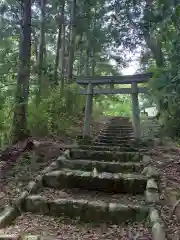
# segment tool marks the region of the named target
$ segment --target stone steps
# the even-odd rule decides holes
[[[63,158],[63,157],[59,157],[61,158],[58,158],[58,166],[60,169],[65,168],[76,170],[80,169],[84,171],[91,171],[95,168],[96,168],[98,173],[102,172],[117,173],[122,173],[127,172],[131,173],[136,172],[141,172],[143,168],[142,169],[142,164],[134,162],[111,162],[86,160],[79,159],[73,160],[69,160]]]
[[[74,159],[81,159],[94,160],[113,161],[125,162],[130,161],[134,162],[134,161],[138,162],[142,160],[142,154],[138,152],[121,152],[113,151],[115,152],[109,151],[105,151],[87,150],[75,149],[71,149],[69,153],[69,158]]]
[[[143,167],[142,162],[143,156],[137,147],[133,146],[136,142],[132,140],[133,137],[131,123],[125,124],[128,120],[120,121],[121,118],[115,118],[111,123],[106,130],[102,131],[92,146],[72,146],[67,150],[57,160],[54,168],[43,172],[44,175],[40,178],[40,183],[38,183],[38,190],[32,191],[21,200],[19,209],[23,212],[27,213],[56,217],[60,219],[63,217],[76,220],[82,222],[114,224],[118,225],[122,223],[146,221],[149,213],[149,206],[145,202],[145,195],[148,178],[141,174]]]
[[[98,140],[101,141],[107,141],[105,140],[112,141],[117,141],[119,143],[126,141],[129,141],[134,140],[134,136],[129,136],[123,137],[113,136],[103,135],[99,135]]]
[[[144,206],[145,205],[131,204],[127,205],[119,203],[113,202],[108,203],[102,200],[96,201],[92,201],[84,199],[63,198],[55,199],[50,199],[42,196],[36,195],[31,195],[26,198],[21,209],[25,212],[30,212],[35,214],[48,215],[58,217],[66,216],[72,219],[78,219],[83,222],[105,222],[111,224],[111,223],[116,224],[124,223],[127,221],[134,221],[138,222],[146,219],[148,215],[148,207]]]
[[[128,118],[125,118],[117,117],[110,120],[109,123],[106,128],[101,131],[99,135],[95,140],[95,144],[99,145],[103,145],[101,144],[107,145],[111,145],[116,146],[114,145],[125,144],[127,140],[128,141],[134,138],[133,130],[132,125]],[[99,143],[100,141],[100,144]]]
[[[107,130],[102,130],[104,131],[101,131],[99,135],[105,135],[119,137],[117,136],[122,137],[124,137],[128,135],[133,135],[133,132],[131,131],[127,132],[129,131],[122,132],[124,131],[120,131],[114,130],[115,131],[109,130],[111,131]]]
[[[83,150],[91,150],[95,151],[93,150],[100,151],[113,151],[128,152],[128,151],[133,152],[138,152],[141,150],[138,148],[132,147],[131,148],[129,144],[126,145],[121,147],[122,146],[109,146],[101,145],[103,146],[91,145],[80,145],[79,147],[77,146],[73,146],[70,148],[74,149],[79,148]]]
[[[114,127],[109,127],[103,130],[104,131],[105,131],[109,133],[112,133],[110,132],[115,133],[113,132],[120,133],[125,133],[123,134],[128,133],[133,133],[133,129],[129,128]]]
[[[50,188],[61,189],[66,188],[68,189],[75,188],[100,191],[112,193],[139,194],[144,194],[146,186],[147,178],[139,174],[135,174],[131,173],[132,174],[112,173],[106,173],[108,172],[98,173],[95,177],[93,172],[82,171],[80,170],[62,169],[48,173],[43,176],[43,185]]]
[[[132,134],[127,135],[127,133],[125,136],[121,136],[113,134],[111,135],[106,133],[104,134],[105,133],[100,133],[99,136],[101,138],[115,139],[122,140],[132,138],[134,138],[134,135]]]
[[[106,143],[98,142],[98,141],[93,143],[97,146],[105,146],[109,147],[107,146],[113,147],[120,146],[120,145],[119,143],[117,146],[117,143]],[[126,144],[126,143],[122,144],[121,143],[122,146]]]
[[[71,189],[56,189],[47,187],[43,187],[38,193],[38,195],[39,195],[46,198],[55,199],[63,198],[67,197],[69,199],[84,199],[88,201],[95,201],[100,202],[98,201],[103,201],[107,203],[113,202],[114,203],[120,203],[124,205],[146,205],[144,195],[140,194],[134,195],[130,194],[114,193],[110,193],[101,191],[93,190],[90,191],[86,189],[73,188]]]
[[[135,139],[133,138],[126,139],[128,138],[124,139],[120,139],[114,138],[115,139],[111,138],[103,137],[100,136],[96,141],[97,142],[108,143],[112,143],[117,145],[121,143],[121,144],[124,143],[129,142],[133,140]]]
[[[95,140],[93,144],[95,144],[93,145],[100,147],[98,146],[105,147],[116,148],[114,147],[122,149],[120,148],[131,148],[129,149],[134,148],[133,146],[133,142],[132,144],[128,142],[126,142],[122,143],[122,142],[117,145],[118,144],[108,143],[101,142],[97,140],[96,141]],[[130,149],[129,151],[131,151]]]

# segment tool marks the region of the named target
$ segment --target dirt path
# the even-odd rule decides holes
[[[72,222],[68,222],[67,220],[59,219],[53,217],[43,216],[24,214],[16,219],[14,226],[6,228],[7,229],[0,230],[0,234],[34,234],[44,236],[51,236],[58,240],[80,240],[78,239],[85,240],[135,240],[133,239],[140,240],[151,240],[151,235],[148,229],[149,228],[145,228],[144,223],[133,224],[124,226],[110,225],[103,224],[99,225],[81,224],[77,223],[76,221]]]
[[[180,154],[180,150],[178,149],[174,150],[160,147],[157,147],[151,151],[152,159],[152,165],[156,167],[159,171],[161,175],[161,198],[163,206],[161,210],[161,212],[166,228],[167,235],[168,239],[174,240],[178,240],[180,235],[180,202],[177,201],[180,199],[180,160],[179,156]],[[177,205],[176,207],[176,203],[178,203]]]

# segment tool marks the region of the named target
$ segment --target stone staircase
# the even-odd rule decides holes
[[[95,145],[98,146],[113,146],[128,145],[133,139],[134,141],[134,137],[132,125],[129,120],[128,118],[115,117],[111,119],[110,120],[110,121],[106,128],[103,129],[97,137],[94,142]]]
[[[142,155],[137,152],[117,152],[95,150],[94,151],[93,146],[91,150],[79,149],[71,149],[68,153],[68,155],[59,157],[57,161],[57,169],[47,173],[43,176],[42,183],[43,185],[38,195],[31,195],[27,197],[21,207],[24,212],[29,212],[61,217],[63,215],[73,218],[79,218],[80,221],[87,222],[106,222],[117,224],[128,221],[140,221],[146,218],[148,213],[148,209],[144,201],[144,191],[146,187],[147,178],[139,173],[142,171],[142,165],[140,162],[142,159]],[[48,199],[44,193],[50,191],[50,189],[55,189],[58,196],[67,196],[56,199]],[[132,197],[134,203],[128,201],[128,197]],[[137,202],[141,200],[141,204]],[[124,194],[128,196],[123,196]]]
[[[152,205],[159,201],[158,196],[158,189],[156,181],[157,173],[152,171],[144,170],[144,156],[138,149],[133,147],[131,142],[134,138],[131,124],[127,119],[117,118],[113,118],[105,129],[103,129],[91,146],[80,145],[72,147],[61,156],[47,169],[43,171],[43,175],[38,177],[38,180],[31,182],[26,190],[22,195],[16,204],[21,212],[29,212],[33,214],[49,215],[56,217],[67,217],[71,219],[77,219],[81,222],[99,223],[120,224],[135,222],[146,222],[150,213],[151,216]],[[154,230],[156,235],[161,229],[161,224],[159,228]],[[159,232],[163,234],[163,230]]]

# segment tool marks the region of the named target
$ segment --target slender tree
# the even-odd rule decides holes
[[[37,106],[40,102],[40,101],[42,93],[43,77],[44,68],[45,62],[45,12],[46,0],[40,0],[40,8],[41,12],[40,19],[40,40],[39,45],[38,60],[37,64],[38,78],[38,89],[36,99]]]
[[[77,4],[76,0],[73,0],[72,2],[71,9],[71,13],[70,30],[70,34],[69,51],[68,68],[68,79],[71,80],[72,78],[73,72],[74,56],[75,46],[76,30],[76,12]]]
[[[65,21],[63,21],[62,30],[62,38],[61,45],[60,64],[60,72],[61,80],[60,84],[61,86],[61,90],[63,90],[64,86],[65,70],[65,47],[66,43],[65,30]]]
[[[60,56],[61,43],[62,37],[62,30],[64,23],[64,14],[65,0],[62,1],[62,2],[60,14],[58,17],[58,34],[57,41],[56,56],[55,60],[54,75],[54,84],[57,85],[58,85],[58,81],[57,77],[59,64]]]
[[[15,142],[22,139],[27,136],[28,131],[27,128],[27,113],[28,101],[29,87],[30,71],[30,67],[31,45],[31,0],[26,0],[21,4],[22,10],[21,32],[20,37],[19,58],[19,67],[17,77],[17,85],[15,97],[15,103],[14,110],[12,136],[13,134],[13,141]]]

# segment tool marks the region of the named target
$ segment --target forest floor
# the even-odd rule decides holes
[[[104,224],[100,226],[94,226],[86,224],[79,224],[75,221],[70,222],[65,219],[57,219],[52,217],[27,214],[24,214],[16,219],[15,224],[0,231],[0,233],[12,234],[21,233],[26,233],[56,236],[56,239],[97,239],[101,240],[110,239],[129,239],[146,240],[151,239],[149,230],[144,223],[141,223],[123,227],[115,225],[108,226]],[[60,155],[63,150],[64,146],[72,143],[71,137],[65,136],[55,138],[43,138],[33,139],[35,146],[33,151],[21,153],[21,156],[17,157],[18,148],[22,150],[24,142],[15,148],[15,157],[11,156],[11,161],[4,159],[0,163],[0,205],[8,204],[18,197],[24,189],[29,181],[33,179],[36,176],[47,166]],[[180,203],[178,201],[180,194],[179,186],[180,182],[180,160],[179,158],[180,150],[164,147],[159,147],[157,146],[149,152],[152,157],[152,163],[159,171],[161,175],[161,195],[162,205],[161,212],[167,231],[168,239],[175,240],[179,239],[180,233]],[[104,124],[107,121],[101,119],[92,125],[93,132],[93,136],[95,136],[102,126],[102,120]],[[79,124],[79,133],[81,130],[83,125]],[[177,202],[179,203],[175,208]]]
[[[167,235],[168,239],[174,240],[178,240],[180,235],[180,187],[179,189],[180,183],[180,159],[179,157],[180,153],[180,149],[163,147],[157,147],[152,149],[150,153],[152,157],[151,164],[157,168],[160,174],[161,178],[161,184],[160,182],[161,190],[161,200],[162,206],[161,211],[161,215],[164,221]]]
[[[42,170],[59,157],[63,151],[65,146],[73,144],[74,139],[69,135],[64,135],[56,137],[41,137],[35,138],[31,137],[30,139],[9,147],[7,150],[0,152],[0,205],[7,204],[11,202],[12,200],[17,198],[24,189],[28,183],[30,181],[40,174]],[[96,136],[97,132],[102,127],[102,123],[103,119],[98,120],[93,122],[91,127],[92,131],[92,137]],[[81,135],[83,122],[82,120],[77,123],[75,127],[77,132]],[[28,151],[26,146],[29,141],[33,143],[33,150]],[[74,128],[73,133],[74,135]]]

